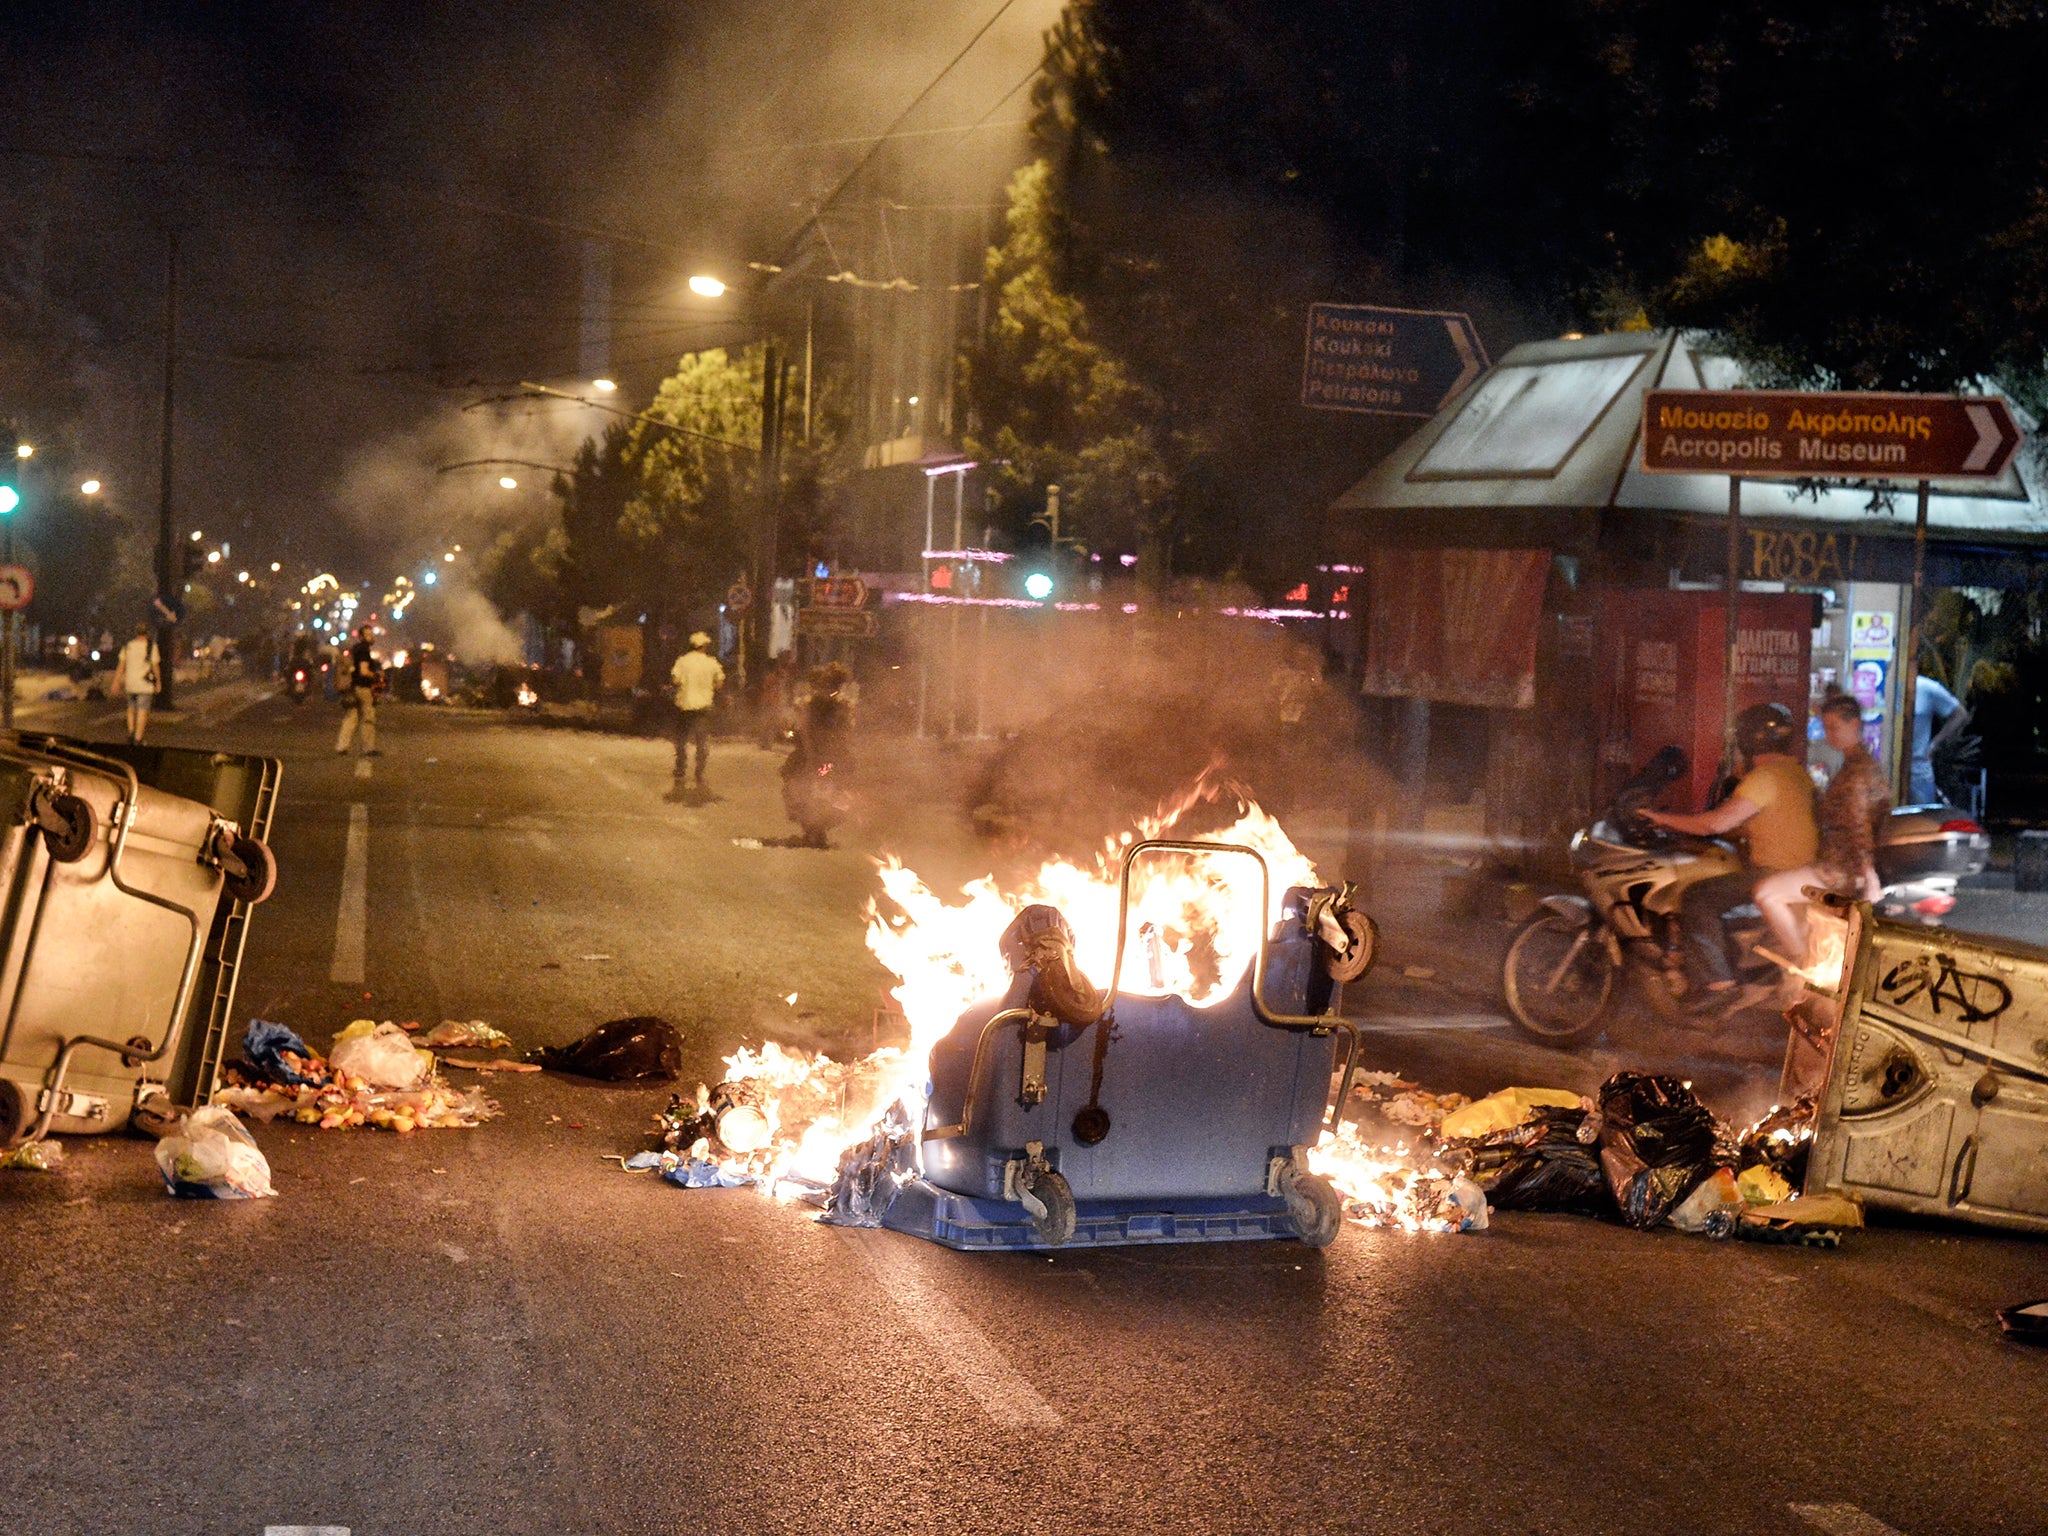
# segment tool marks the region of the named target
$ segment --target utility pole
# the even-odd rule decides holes
[[[176,345],[178,238],[175,228],[167,231],[165,282],[164,348],[160,458],[160,501],[157,558],[157,643],[159,684],[155,704],[160,710],[174,709],[174,680],[178,586],[180,579],[173,518],[173,424]]]
[[[783,386],[781,350],[776,340],[766,341],[762,387],[759,468],[760,483],[755,545],[755,600],[750,613],[751,625],[750,643],[742,648],[743,686],[748,682],[743,670],[751,666],[755,681],[766,679],[774,597],[780,500],[780,447]]]

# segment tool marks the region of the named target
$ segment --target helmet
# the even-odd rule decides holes
[[[1742,711],[1736,718],[1736,742],[1743,754],[1752,758],[1762,753],[1791,753],[1798,738],[1791,711],[1784,705],[1776,702],[1754,704]]]

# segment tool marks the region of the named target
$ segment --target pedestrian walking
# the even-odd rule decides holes
[[[375,698],[383,683],[383,667],[373,653],[371,643],[372,629],[367,624],[358,630],[356,643],[347,652],[348,680],[344,716],[335,749],[337,755],[347,753],[360,725],[363,756],[381,756],[376,746],[376,721]]]
[[[725,681],[725,671],[711,651],[711,636],[699,630],[689,636],[689,649],[675,661],[672,671],[677,718],[672,794],[680,795],[686,787],[686,756],[693,756],[693,789],[700,795],[709,795],[706,776],[711,717],[716,698]]]
[[[160,686],[160,662],[159,653],[148,624],[137,623],[134,636],[123,645],[118,655],[116,670],[119,683],[127,702],[127,731],[129,742],[140,744],[143,740],[151,707]]]

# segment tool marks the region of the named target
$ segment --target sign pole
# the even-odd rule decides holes
[[[1903,743],[1895,776],[1900,805],[1910,803],[1916,727],[1918,657],[1924,619],[1924,569],[1929,509],[1930,482],[1922,478],[1917,484],[1914,559],[1908,633],[1902,665],[1900,700],[1900,738]]]
[[[12,732],[15,724],[15,689],[18,637],[16,612],[10,610],[0,615],[0,626],[4,626],[4,643],[0,643],[0,729]],[[10,566],[14,563],[14,534],[12,517],[6,521],[4,534],[0,534],[0,547],[4,547],[4,553],[0,553],[0,562]]]
[[[1741,477],[1730,475],[1727,519],[1725,632],[1727,655],[1724,688],[1724,772],[1731,777],[1738,772],[1736,725],[1738,692],[1737,651],[1739,636]]]

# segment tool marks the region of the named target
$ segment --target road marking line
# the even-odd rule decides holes
[[[367,871],[369,832],[369,807],[361,802],[350,805],[350,817],[330,979],[335,982],[359,985],[366,979]]]
[[[350,1536],[350,1529],[346,1527],[327,1525],[314,1526],[300,1525],[267,1525],[262,1536]]]
[[[934,1347],[941,1363],[999,1426],[1018,1429],[1059,1427],[1064,1421],[945,1294],[919,1274],[901,1236],[874,1231],[838,1229],[854,1245],[908,1322]]]
[[[369,780],[372,776],[372,764],[370,759],[366,757],[358,757],[353,773],[357,780]]]
[[[1900,1532],[1851,1504],[1794,1504],[1788,1505],[1792,1512],[1808,1524],[1832,1536],[1903,1536]]]

